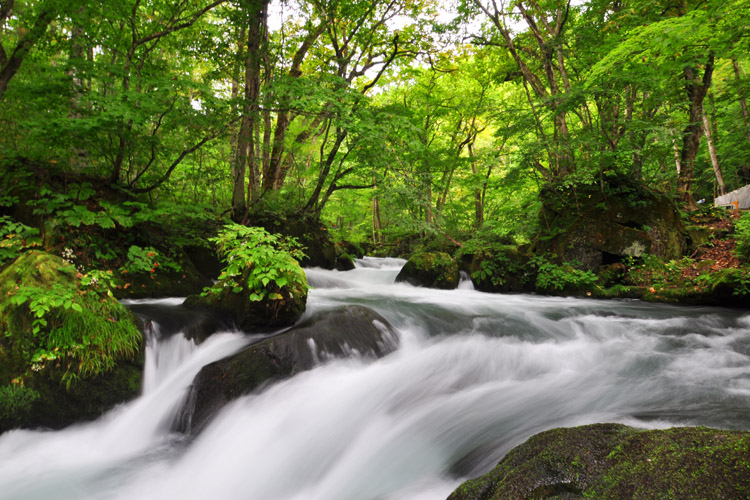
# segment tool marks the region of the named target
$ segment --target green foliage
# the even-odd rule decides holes
[[[577,268],[581,265],[579,262],[568,262],[561,265],[555,264],[543,258],[537,257],[538,273],[536,283],[537,288],[541,290],[564,291],[568,290],[579,291],[596,286],[598,279],[597,275],[591,271],[584,271]]]
[[[133,321],[132,315],[114,299],[105,281],[100,281],[101,273],[85,277],[76,272],[73,266],[48,254],[32,251],[19,258],[1,274],[0,328],[5,332],[5,341],[12,345],[16,357],[31,373],[46,370],[59,374],[60,380],[68,386],[80,377],[95,376],[112,370],[120,359],[133,359],[138,349],[141,336]]]
[[[8,216],[0,216],[0,267],[17,258],[21,253],[27,249],[35,247],[40,244],[39,235],[39,231],[14,220]]]
[[[306,276],[297,261],[305,257],[300,245],[295,239],[269,233],[261,227],[249,227],[234,223],[224,226],[217,237],[210,240],[215,243],[223,261],[226,265],[219,278],[224,287],[230,287],[234,293],[242,292],[244,286],[248,287],[250,301],[261,301],[267,297],[271,300],[284,300],[279,291],[286,286],[307,292]],[[209,288],[204,293],[221,291],[214,288]],[[246,276],[243,284],[239,278]],[[248,275],[243,274],[249,270]]]
[[[40,394],[33,389],[18,385],[13,384],[0,387],[0,428],[10,428],[22,424],[26,416],[30,414],[34,403],[39,400]]]
[[[627,281],[635,285],[660,287],[678,280],[686,267],[690,266],[694,261],[689,258],[685,258],[678,260],[666,260],[654,255],[645,255],[640,259],[631,259]]]
[[[737,241],[736,252],[737,256],[746,261],[750,260],[750,213],[745,213],[735,222],[734,231],[734,236]]]
[[[142,248],[133,244],[128,250],[126,261],[120,272],[132,273],[155,273],[158,268],[166,268],[178,272],[182,270],[181,266],[176,262],[163,255],[161,255],[159,251],[152,247],[148,247]]]

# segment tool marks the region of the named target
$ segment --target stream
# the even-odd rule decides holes
[[[194,438],[170,431],[191,383],[201,367],[240,350],[261,337],[229,330],[216,332],[198,346],[179,332],[188,330],[192,315],[179,320],[182,298],[127,302],[135,312],[153,321],[148,337],[142,396],[120,406],[95,421],[56,431],[11,431],[0,436],[0,499],[361,500],[444,500],[463,480],[487,472],[512,448],[544,429],[600,422],[617,422],[647,428],[695,425],[750,430],[750,315],[744,311],[705,307],[683,307],[637,302],[480,293],[465,280],[458,290],[444,291],[393,283],[404,260],[364,258],[349,272],[306,269],[311,288],[305,316],[357,303],[381,313],[399,333],[399,349],[381,359],[354,357],[328,361],[225,406],[202,433]],[[174,318],[167,329],[164,317]]]

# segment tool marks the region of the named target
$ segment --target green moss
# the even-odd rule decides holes
[[[445,252],[422,252],[414,255],[409,259],[400,272],[395,281],[404,281],[417,286],[423,286],[432,288],[447,289],[453,289],[457,287],[460,279],[458,264],[455,259]]]
[[[488,474],[463,484],[450,496],[449,500],[496,500],[526,498],[546,498],[646,499],[659,498],[702,499],[742,499],[750,496],[750,433],[700,428],[677,428],[665,430],[644,431],[615,424],[597,424],[569,429],[554,429],[534,436],[511,452]]]
[[[33,411],[34,404],[40,399],[40,395],[36,390],[18,385],[7,385],[0,388],[0,429],[16,427],[22,424],[26,421]]]
[[[473,281],[478,290],[489,292],[529,292],[534,291],[534,286],[537,276],[538,268],[529,254],[523,252],[513,245],[493,244],[475,248],[470,248],[461,253],[471,252],[471,260],[468,267]]]
[[[57,257],[43,252],[32,251],[24,254],[0,274],[0,329],[3,333],[0,344],[10,368],[4,371],[5,380],[0,383],[9,383],[8,376],[24,378],[43,373],[69,383],[79,378],[95,376],[112,370],[120,360],[133,360],[140,347],[141,336],[132,314],[102,289],[82,287],[75,269]]]

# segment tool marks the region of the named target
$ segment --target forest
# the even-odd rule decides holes
[[[350,271],[366,256],[406,259],[396,280],[425,288],[454,289],[467,279],[478,292],[674,303],[682,306],[748,308],[750,293],[750,217],[741,205],[715,206],[714,199],[750,184],[750,0],[0,0],[0,432],[17,427],[59,427],[96,416],[140,391],[145,346],[142,334],[152,324],[122,305],[122,301],[186,296],[185,306],[217,315],[244,331],[268,331],[296,324],[316,287],[315,269]],[[476,498],[457,489],[455,498]]]

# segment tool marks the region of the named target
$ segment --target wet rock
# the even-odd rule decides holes
[[[544,201],[542,216],[544,222],[542,226],[548,228],[551,235],[537,241],[535,252],[556,255],[560,262],[578,262],[581,269],[597,271],[600,266],[621,261],[627,257],[639,257],[649,253],[669,260],[679,258],[687,247],[687,232],[674,202],[665,196],[650,190],[643,185],[623,177],[611,177],[592,184],[578,184],[567,186],[550,186],[544,189],[541,196]]]
[[[447,500],[562,499],[582,499],[669,498],[692,499],[721,498],[750,498],[750,433],[702,428],[679,428],[645,431],[617,424],[596,424],[574,428],[555,429],[538,434],[514,449],[491,471],[482,477],[464,482]]]
[[[328,359],[354,356],[381,357],[396,349],[398,342],[396,333],[384,318],[371,309],[361,306],[347,306],[337,310],[318,313],[287,331],[252,345],[234,356],[205,366],[196,377],[177,427],[182,432],[199,432],[215,413],[227,403],[272,381],[288,377],[295,373],[311,369],[315,365]]]
[[[460,278],[458,263],[449,254],[442,252],[424,252],[413,255],[402,268],[396,278],[396,282],[405,282],[415,286],[443,289],[453,289],[457,288]]]

